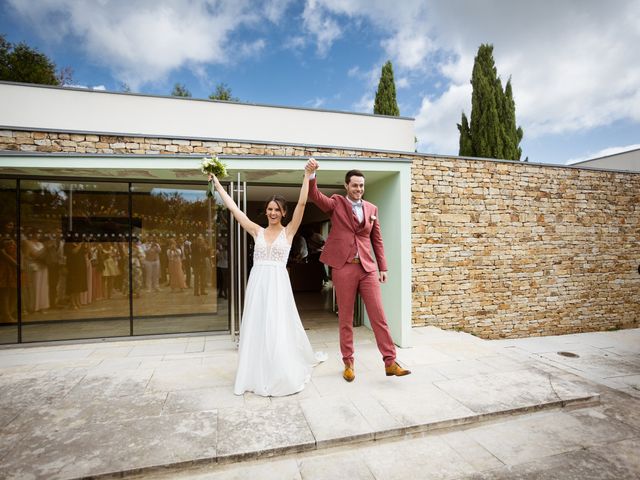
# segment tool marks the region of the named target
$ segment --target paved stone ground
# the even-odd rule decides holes
[[[415,372],[406,378],[386,378],[371,333],[363,328],[356,330],[356,381],[350,385],[342,380],[337,331],[330,327],[308,331],[315,348],[328,351],[330,359],[315,369],[312,381],[302,393],[281,399],[232,395],[236,350],[229,338],[216,336],[185,337],[0,349],[0,478],[76,478],[113,474],[144,478],[296,478],[392,478],[638,478],[640,474],[640,330],[635,330],[502,341],[485,341],[466,334],[427,327],[414,329],[414,348],[399,350],[399,360]],[[561,357],[560,350],[575,353],[578,357]]]
[[[173,471],[152,478],[227,480],[243,478],[316,480],[341,478],[360,479],[484,479],[488,480],[535,479],[614,479],[619,480],[640,478],[640,340],[640,329],[632,330],[486,342],[481,345],[493,349],[493,355],[476,357],[471,364],[462,357],[457,358],[458,366],[472,366],[472,378],[480,378],[487,364],[502,365],[511,361],[522,362],[530,366],[543,364],[562,377],[600,394],[600,405],[577,408],[554,409],[499,418],[486,422],[352,445],[229,465],[206,466],[179,471]],[[454,340],[456,345],[438,340],[430,345],[454,356],[464,348],[465,342]],[[443,374],[464,376],[463,372],[453,369],[454,363],[445,361],[430,364],[430,368]],[[580,357],[563,357],[556,352],[576,353]],[[434,332],[425,328],[420,333],[430,335]],[[145,474],[138,478],[151,478]]]

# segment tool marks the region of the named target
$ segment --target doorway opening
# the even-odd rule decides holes
[[[287,267],[295,300],[304,328],[308,330],[330,326],[337,327],[338,321],[334,292],[328,268],[320,262],[319,257],[330,226],[329,217],[312,203],[307,202],[302,223],[293,241]],[[299,186],[271,185],[256,185],[248,184],[247,189],[247,199],[246,214],[254,222],[266,227],[267,223],[264,211],[264,203],[267,198],[275,193],[284,196],[290,213],[295,209],[300,190]],[[247,258],[251,259],[253,254],[253,241],[249,236],[247,246]],[[339,191],[328,190],[323,188],[323,193],[330,195]]]

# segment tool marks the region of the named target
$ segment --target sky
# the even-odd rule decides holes
[[[461,112],[470,115],[472,90],[470,80],[475,56],[481,43],[492,44],[497,71],[504,85],[510,77],[516,104],[516,121],[523,129],[522,156],[533,162],[563,164],[640,148],[640,0],[352,0],[0,0],[0,31],[10,43],[24,42],[44,53],[59,67],[72,67],[74,86],[121,92],[126,83],[131,92],[168,96],[177,82],[185,85],[195,98],[207,98],[219,83],[225,83],[242,102],[368,113],[373,113],[373,103],[382,65],[389,59],[393,65],[400,115],[414,118],[418,152],[443,155],[457,155]]]

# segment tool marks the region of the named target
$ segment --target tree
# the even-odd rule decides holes
[[[239,102],[238,98],[232,96],[232,92],[230,88],[224,83],[218,83],[213,93],[209,95],[209,99],[214,100],[220,100],[232,102]]]
[[[73,70],[69,65],[60,69],[56,77],[60,85],[69,85],[73,83]]]
[[[505,140],[505,158],[521,160],[522,150],[519,145],[523,137],[523,132],[522,128],[516,126],[515,109],[515,104],[513,97],[511,82],[511,79],[509,79],[505,88],[505,91],[503,107],[503,125],[504,129],[503,133]]]
[[[374,108],[374,114],[394,116],[399,116],[400,112],[397,104],[396,95],[396,90],[394,81],[393,70],[391,62],[388,60],[382,68],[381,75],[375,99]]]
[[[172,96],[183,97],[190,97],[192,96],[190,91],[188,90],[184,84],[176,83],[171,94]]]
[[[7,41],[4,35],[0,35],[0,80],[18,82],[51,85],[60,85],[71,82],[72,72],[71,67],[66,67],[56,74],[56,65],[47,56],[32,48],[22,42],[16,45],[14,45]]]
[[[473,156],[473,148],[471,140],[470,131],[468,121],[466,116],[463,111],[462,115],[461,124],[457,126],[460,132],[459,149],[459,156]]]
[[[457,125],[460,133],[459,150],[459,155],[464,156],[520,160],[522,151],[519,145],[523,135],[523,129],[516,126],[515,106],[510,78],[504,91],[493,58],[493,46],[488,44],[481,44],[475,58],[471,81],[472,87],[472,106],[470,123],[463,111],[461,123]]]

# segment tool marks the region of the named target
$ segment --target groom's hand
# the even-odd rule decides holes
[[[312,157],[310,157],[306,165],[305,170],[309,171],[310,174],[315,172],[319,167],[318,162]]]
[[[385,271],[380,271],[379,273],[379,277],[380,283],[385,283],[387,279],[387,272]]]

